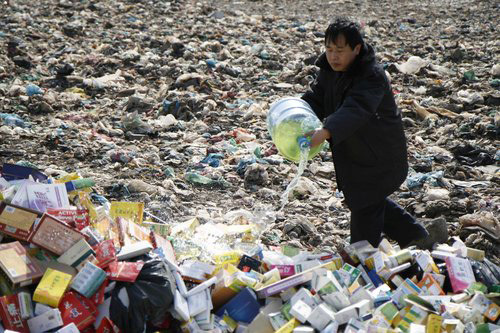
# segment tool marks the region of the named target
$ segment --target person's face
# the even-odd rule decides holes
[[[356,45],[353,50],[348,43],[347,45],[344,35],[340,34],[335,41],[328,41],[326,45],[326,56],[329,64],[334,71],[346,71],[360,51],[361,44]]]

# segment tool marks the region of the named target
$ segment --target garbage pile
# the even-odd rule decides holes
[[[276,216],[265,209],[250,212],[243,209],[225,214],[226,223],[201,222],[196,218],[174,224],[164,224],[149,213],[144,220],[144,203],[110,201],[92,191],[93,181],[73,174],[54,179],[33,168],[12,164],[3,164],[0,182],[0,315],[3,329],[17,332],[250,332],[410,332],[491,332],[500,329],[500,268],[485,257],[484,251],[468,247],[456,236],[447,244],[432,243],[432,251],[394,246],[385,238],[376,249],[367,240],[351,244],[339,252],[305,251],[290,245],[267,247],[260,242],[260,235]]]
[[[497,56],[495,1],[354,2],[349,0],[328,2],[184,1],[122,0],[109,2],[0,0],[0,156],[2,164],[0,223],[2,263],[22,270],[20,281],[2,267],[2,326],[13,330],[58,331],[62,322],[67,332],[160,330],[181,325],[222,331],[297,332],[321,331],[317,319],[322,318],[327,333],[338,330],[419,330],[483,332],[495,330],[500,257],[499,185],[498,112],[500,69]],[[280,212],[280,196],[297,172],[297,166],[281,157],[266,131],[265,117],[271,103],[285,96],[301,96],[318,71],[313,62],[322,51],[324,29],[332,15],[352,15],[361,21],[367,41],[376,47],[378,59],[388,73],[402,114],[409,145],[410,174],[393,198],[426,225],[432,237],[416,249],[402,250],[385,243],[378,250],[364,244],[349,245],[349,215],[337,187],[330,152],[324,150],[308,166]],[[234,312],[243,298],[249,310],[242,314]],[[265,287],[278,292],[266,295]]]
[[[423,222],[433,224],[436,218],[446,225],[451,236],[460,236],[469,247],[484,249],[491,260],[499,264],[498,179],[498,93],[499,65],[495,56],[494,2],[451,1],[445,11],[440,4],[428,1],[417,4],[406,2],[375,4],[344,1],[333,3],[286,2],[282,4],[242,1],[235,7],[231,2],[137,1],[94,2],[42,1],[36,3],[18,0],[2,6],[0,30],[0,157],[7,163],[27,162],[54,178],[73,171],[96,181],[98,191],[111,200],[145,202],[150,212],[168,222],[198,217],[204,221],[221,221],[227,212],[266,203],[275,206],[298,167],[282,158],[272,144],[265,125],[265,116],[271,103],[285,96],[300,96],[318,72],[313,62],[322,51],[323,33],[331,15],[352,15],[363,23],[365,39],[376,47],[378,57],[389,75],[403,116],[408,139],[411,174],[394,199]],[[307,250],[316,247],[342,249],[347,243],[349,217],[341,193],[336,190],[330,152],[324,151],[308,167],[285,208],[263,235],[266,245],[289,243]]]

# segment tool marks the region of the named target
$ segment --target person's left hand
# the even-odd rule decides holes
[[[327,129],[323,128],[322,129],[311,131],[305,134],[307,137],[311,137],[311,149],[312,149],[320,145],[326,140],[330,139],[331,138],[331,134],[330,133]]]

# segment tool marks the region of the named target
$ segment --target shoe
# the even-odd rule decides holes
[[[415,230],[410,232],[411,236],[412,237],[408,239],[403,241],[398,241],[398,243],[401,249],[414,245],[418,246],[416,247],[421,247],[420,245],[424,244],[425,240],[429,237],[429,233],[424,226],[420,225],[419,223],[415,224]]]

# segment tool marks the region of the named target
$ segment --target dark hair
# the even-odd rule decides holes
[[[325,32],[325,45],[331,42],[335,42],[337,38],[341,35],[343,35],[347,43],[353,50],[356,45],[361,44],[363,47],[364,43],[363,38],[360,32],[360,25],[344,17],[336,17],[332,23],[328,26]]]

